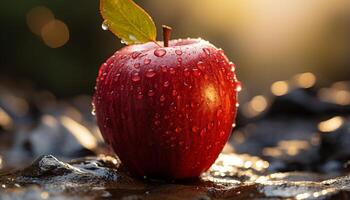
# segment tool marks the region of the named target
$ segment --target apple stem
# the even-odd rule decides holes
[[[162,25],[163,31],[163,35],[164,47],[168,47],[169,46],[169,42],[171,34],[172,28],[168,26],[164,25]]]

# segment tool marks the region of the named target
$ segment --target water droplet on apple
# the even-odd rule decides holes
[[[193,126],[192,128],[192,132],[197,133],[199,130],[200,129],[196,126]]]
[[[217,117],[220,117],[223,111],[220,109],[217,111]]]
[[[209,131],[210,130],[214,127],[214,122],[212,122],[208,123],[208,127],[207,125]]]
[[[238,103],[237,103],[234,105],[238,108],[240,104]]]
[[[155,92],[155,91],[151,89],[150,89],[147,94],[149,94],[147,95],[151,97],[154,96]]]
[[[176,90],[172,90],[172,95],[175,96],[177,95],[177,91]]]
[[[198,62],[197,63],[197,67],[202,70],[206,69],[205,68],[205,66],[204,62],[200,61]]]
[[[201,49],[203,50],[203,51],[206,55],[210,55],[210,49],[206,48]]]
[[[158,57],[162,57],[166,54],[166,50],[164,49],[157,49],[154,51],[154,55]]]
[[[221,136],[219,137],[223,137],[225,134],[225,132],[224,131],[220,131],[219,135]]]
[[[163,84],[164,87],[168,87],[170,84],[170,82],[169,81],[165,81]]]
[[[234,122],[232,125],[232,128],[236,127],[236,124]]]
[[[207,131],[205,128],[201,130],[200,135],[201,137],[205,136],[205,135]]]
[[[138,72],[134,73],[132,75],[132,81],[137,82],[138,80],[139,82],[141,78]]]
[[[116,82],[119,80],[120,74],[121,73],[117,73],[114,79],[115,83]]]
[[[137,97],[137,99],[142,99],[143,97],[143,96],[142,92],[138,92]]]
[[[182,129],[180,127],[176,127],[175,130],[176,134],[177,133],[181,132]]]
[[[120,44],[127,44],[127,42],[123,40],[119,41],[122,43]],[[123,60],[123,57],[122,58]]]
[[[154,124],[157,126],[159,126],[161,122],[158,120],[157,120],[153,122],[155,123]]]
[[[241,83],[238,81],[236,83],[235,91],[240,92],[242,89]]]
[[[155,76],[156,75],[156,71],[155,73],[154,69],[148,69],[145,74],[146,77],[151,78]]]
[[[197,68],[193,68],[192,71],[193,71],[193,75],[196,76],[200,76],[201,74],[201,73]]]
[[[161,102],[165,101],[165,96],[163,95],[160,96],[160,100]]]
[[[170,74],[175,74],[176,72],[174,68],[172,67],[169,68]]]
[[[104,20],[101,26],[102,29],[106,31],[107,29],[108,31],[108,24],[107,20]]]
[[[145,66],[146,65],[151,63],[151,59],[147,59],[147,57],[144,61]]]
[[[161,65],[160,67],[162,72],[167,72],[167,66],[165,65]]]
[[[184,69],[184,74],[185,76],[189,76],[190,74],[190,70],[187,68]]]
[[[134,67],[138,69],[140,67],[140,63],[136,63],[135,62]]]
[[[180,54],[181,56],[183,52],[180,50],[175,50],[175,53],[180,56]]]
[[[140,52],[136,51],[132,53],[131,57],[134,59],[135,59],[142,53]]]
[[[231,72],[235,72],[236,67],[234,63],[230,62],[229,65],[231,69],[230,68]]]
[[[180,57],[176,59],[179,61],[177,62],[182,62],[182,58]]]

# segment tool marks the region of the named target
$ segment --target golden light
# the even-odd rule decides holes
[[[46,45],[52,48],[57,48],[62,46],[68,42],[69,38],[69,30],[66,24],[63,22],[59,20],[52,20],[43,27],[41,31],[41,35],[43,40]]]
[[[276,81],[278,82],[274,82],[271,86],[271,91],[274,95],[279,96],[281,96],[287,93],[289,89],[289,86],[287,82],[285,81]]]
[[[297,85],[298,86],[302,88],[309,88],[315,85],[316,81],[316,78],[314,74],[309,72],[305,73],[299,74],[294,77],[294,79]]]
[[[264,96],[260,95],[253,97],[249,102],[244,104],[242,110],[243,114],[248,117],[254,117],[258,115],[265,110],[266,110],[268,104],[267,100]]]
[[[344,122],[344,119],[342,117],[338,116],[334,117],[325,121],[320,122],[318,125],[318,129],[322,132],[331,132],[336,130],[342,126]]]
[[[346,90],[340,90],[335,94],[334,101],[335,99],[335,103],[342,105],[349,105],[350,103],[350,92]]]
[[[4,128],[4,129],[8,129],[12,128],[13,124],[13,122],[10,116],[1,108],[0,109],[0,126]],[[1,167],[1,163],[0,161],[0,165]],[[0,160],[1,162],[1,158]]]
[[[267,101],[265,97],[261,95],[260,95],[253,97],[250,103],[252,108],[253,109],[258,112],[261,112],[265,110],[267,106]]]
[[[0,158],[0,170],[3,166],[3,163],[1,155]]]
[[[276,157],[282,156],[285,155],[294,156],[298,154],[301,150],[307,150],[310,146],[310,145],[307,141],[301,140],[283,140],[279,142],[276,147],[267,147],[263,149],[263,155],[267,156]]]
[[[324,101],[341,105],[349,105],[350,103],[350,91],[342,89],[332,88],[323,88],[319,90],[318,95],[321,100]]]
[[[81,145],[90,150],[92,150],[96,148],[97,146],[97,141],[95,137],[93,135],[88,129],[77,122],[71,118],[66,116],[62,116],[60,119],[64,127],[68,129],[79,142]]]
[[[38,35],[42,34],[41,33],[41,29],[44,28],[42,27],[51,21],[55,18],[53,13],[46,7],[42,6],[38,6],[31,9],[28,13],[26,17],[27,24],[30,30],[34,33]]]

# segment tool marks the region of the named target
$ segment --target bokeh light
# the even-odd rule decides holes
[[[31,9],[27,14],[26,18],[27,24],[30,30],[34,33],[38,35],[42,34],[41,33],[41,31],[44,26],[55,18],[54,15],[51,10],[46,7],[42,6],[38,6]]]
[[[281,96],[287,93],[289,89],[289,86],[287,82],[285,81],[276,81],[278,82],[274,82],[271,86],[271,91],[274,95],[279,96]]]
[[[69,30],[66,24],[63,22],[59,20],[52,20],[42,28],[41,33],[42,38],[46,45],[52,48],[57,48],[62,46],[68,42],[69,38]]]
[[[320,122],[318,125],[318,129],[322,132],[332,132],[336,130],[342,126],[344,122],[344,121],[343,117],[337,116],[333,117],[332,118],[325,121]]]

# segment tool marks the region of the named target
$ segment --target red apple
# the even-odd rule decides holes
[[[168,47],[161,47],[152,42],[124,47],[118,51],[101,66],[97,80],[96,91],[93,99],[98,125],[106,142],[111,146],[122,162],[131,173],[137,176],[143,176],[166,179],[182,179],[198,176],[209,168],[222,150],[230,135],[235,120],[237,105],[237,92],[241,89],[235,75],[235,67],[225,55],[224,51],[201,39],[170,40]]]

